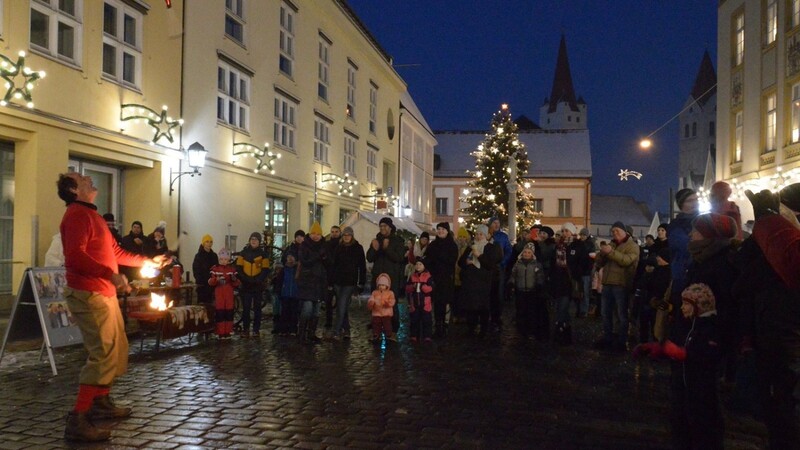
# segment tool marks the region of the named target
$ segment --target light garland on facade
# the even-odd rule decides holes
[[[756,193],[766,189],[775,193],[780,191],[789,185],[800,182],[800,167],[786,170],[778,166],[774,175],[767,176],[739,181],[735,178],[730,181],[732,191],[731,200],[743,200],[747,199],[745,191],[749,190]],[[698,199],[702,205],[706,204],[710,205],[710,191],[700,186],[698,190]]]
[[[337,195],[342,196],[342,195],[353,196],[353,186],[358,184],[357,180],[350,179],[350,176],[347,172],[343,177],[332,173],[322,173],[320,185],[324,187],[327,182],[333,182],[339,185]]]
[[[4,96],[0,102],[0,106],[6,106],[10,102],[14,100],[23,100],[28,108],[34,108],[31,92],[35,86],[36,82],[46,76],[45,71],[34,71],[25,66],[25,59],[26,53],[20,50],[16,63],[4,55],[0,55],[0,77],[5,81],[4,85],[6,92]]]
[[[263,149],[248,143],[233,143],[233,155],[237,157],[252,158],[256,161],[256,167],[252,172],[257,173],[263,170],[275,175],[275,171],[274,164],[276,160],[281,158],[281,153],[273,153],[269,148],[269,144],[265,143]],[[238,158],[234,158],[233,164],[238,164]],[[267,161],[264,161],[264,157],[266,157]]]
[[[146,124],[152,127],[156,131],[152,140],[153,143],[157,143],[163,137],[167,139],[169,143],[174,143],[174,138],[172,134],[174,129],[183,125],[183,119],[179,119],[175,120],[167,114],[168,107],[164,104],[160,113],[143,105],[137,104],[121,104],[120,121],[133,121],[136,123]]]

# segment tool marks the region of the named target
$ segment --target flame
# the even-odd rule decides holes
[[[155,277],[158,273],[157,269],[155,267],[149,266],[145,266],[141,268],[140,273],[143,278],[151,278]]]
[[[165,295],[159,295],[155,293],[151,293],[151,301],[149,306],[153,309],[160,311],[164,311],[168,308],[172,307],[173,303],[171,300],[169,304],[166,304],[165,299]]]

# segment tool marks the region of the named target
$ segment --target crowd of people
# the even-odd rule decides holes
[[[351,299],[368,290],[372,342],[396,341],[402,314],[408,313],[410,343],[424,345],[436,339],[480,338],[504,330],[503,307],[514,305],[514,326],[520,337],[573,346],[573,325],[589,324],[587,317],[602,316],[602,332],[592,346],[605,353],[631,351],[634,356],[666,360],[671,363],[672,413],[670,419],[676,448],[723,448],[724,423],[718,393],[720,382],[734,391],[728,409],[758,414],[768,425],[771,449],[800,447],[800,429],[795,392],[800,378],[800,227],[800,183],[785,187],[781,192],[748,193],[755,215],[751,236],[744,232],[738,208],[730,199],[730,187],[720,181],[711,190],[712,213],[699,214],[697,192],[681,189],[675,199],[680,211],[672,221],[638,244],[631,229],[621,222],[613,223],[608,240],[600,239],[568,222],[557,229],[537,225],[521,233],[513,244],[495,217],[469,231],[463,226],[454,234],[446,221],[413,240],[403,240],[390,216],[380,219],[376,236],[362,247],[350,227],[332,226],[327,239],[316,221],[306,233],[300,229],[277,261],[272,261],[259,232],[252,233],[246,246],[235,254],[225,247],[214,253],[212,236],[203,236],[192,266],[199,302],[214,306],[217,334],[222,342],[234,334],[233,314],[235,289],[242,302],[241,338],[261,336],[262,303],[275,296],[273,334],[297,337],[305,343],[350,339],[353,324],[350,319]],[[115,291],[129,289],[125,269],[146,266],[163,268],[170,261],[163,225],[144,237],[141,223],[134,222],[128,235],[120,237],[92,203],[97,193],[89,178],[67,173],[58,180],[59,194],[68,206],[61,228],[68,287],[64,295],[80,329],[90,356],[83,370],[76,406],[67,418],[66,439],[92,441],[109,439],[108,431],[95,425],[93,421],[130,416],[130,409],[116,406],[108,396],[113,380],[126,371],[127,345]],[[454,333],[451,324],[462,321],[466,333]],[[323,309],[325,332],[318,331]]]

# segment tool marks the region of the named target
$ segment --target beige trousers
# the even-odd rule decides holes
[[[88,354],[86,363],[81,370],[79,380],[80,384],[110,386],[115,378],[125,373],[127,369],[129,347],[119,303],[116,297],[107,297],[98,293],[73,289],[66,287],[64,293],[67,304],[82,334],[84,346]]]

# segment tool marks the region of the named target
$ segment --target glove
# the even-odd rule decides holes
[[[651,343],[646,343],[637,345],[633,350],[632,353],[633,358],[636,359],[649,355],[650,358],[654,359],[659,357],[663,355],[663,350],[661,345],[657,342],[653,342]]]
[[[677,345],[668,339],[663,346],[664,354],[670,358],[677,361],[684,361],[686,358],[686,349]]]
[[[765,189],[755,195],[751,190],[744,191],[750,201],[753,207],[755,219],[757,220],[762,217],[774,214],[778,214],[780,207],[779,195]]]

